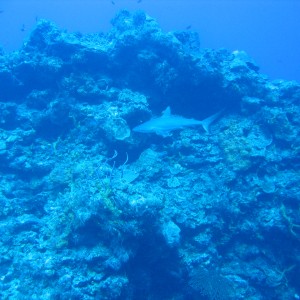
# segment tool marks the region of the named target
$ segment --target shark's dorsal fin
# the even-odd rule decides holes
[[[169,117],[171,114],[171,110],[169,106],[162,112],[162,117]]]

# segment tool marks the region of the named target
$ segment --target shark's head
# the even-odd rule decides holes
[[[144,133],[156,133],[161,134],[159,133],[165,130],[164,126],[165,128],[166,124],[166,120],[170,117],[171,114],[169,106],[165,111],[164,110],[161,117],[156,117],[152,118],[144,123],[133,128],[134,133],[135,132]]]
[[[163,126],[160,126],[165,124],[156,124],[159,122],[155,122],[153,118],[152,120],[149,121],[133,128],[134,133],[135,132],[142,133],[155,133],[164,137],[170,136],[170,130],[169,130]]]
[[[150,133],[155,131],[155,129],[148,125],[148,122],[147,122],[145,123],[144,123],[135,127],[132,129],[134,132],[145,133]]]

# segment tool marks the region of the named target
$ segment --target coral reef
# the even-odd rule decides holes
[[[247,54],[241,51],[201,49],[198,34],[190,31],[164,33],[155,20],[141,11],[131,13],[125,10],[119,12],[112,21],[110,32],[85,35],[65,32],[49,21],[40,20],[21,50],[8,54],[0,52],[0,293],[2,299],[299,299],[300,195],[300,83],[280,80],[270,81]],[[201,120],[223,109],[222,117],[212,124],[210,134],[197,127],[175,131],[168,137],[133,132],[132,128],[160,114],[168,106],[179,116]]]

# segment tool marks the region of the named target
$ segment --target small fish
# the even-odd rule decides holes
[[[137,3],[141,3],[142,1],[143,0],[138,0]]]
[[[185,29],[187,30],[190,30],[192,26],[193,25],[188,25],[188,27],[187,25]]]
[[[4,13],[4,10],[0,10],[0,14]]]
[[[21,29],[20,29],[23,33],[25,30],[25,24],[22,24]]]
[[[175,130],[201,125],[206,132],[209,132],[209,126],[219,117],[223,110],[201,121],[199,120],[185,118],[181,116],[173,115],[171,113],[170,107],[167,107],[165,111],[163,111],[162,116],[153,118],[140,125],[133,128],[133,131],[143,133],[155,133],[164,137],[170,136],[171,132]]]
[[[112,3],[110,4],[115,5],[115,2],[113,1],[110,2]]]

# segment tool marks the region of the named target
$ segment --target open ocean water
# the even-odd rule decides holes
[[[236,299],[287,300],[300,299],[300,64],[299,1],[218,1],[148,0],[40,1],[0,0],[0,299],[157,300],[219,300]]]

